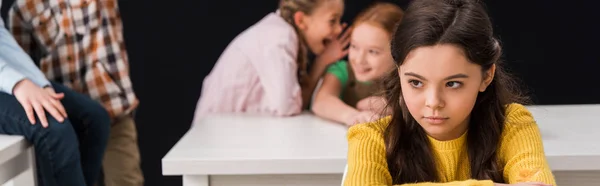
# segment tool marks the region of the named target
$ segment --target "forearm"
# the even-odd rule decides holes
[[[6,67],[0,67],[0,68],[4,68],[5,72],[9,73],[8,71],[12,70],[26,77],[39,86],[42,87],[50,84],[43,73],[38,68],[30,57],[18,44],[6,28],[0,26],[0,45],[5,46],[0,48],[0,53],[4,55],[0,59],[1,60],[5,60],[1,63],[5,63]]]
[[[505,182],[512,184],[522,182],[540,182],[553,185],[557,185],[545,155],[542,138],[540,131],[533,116],[523,105],[515,104],[510,104],[507,109],[506,123],[503,130],[501,140],[501,145],[498,152],[499,156],[507,162],[503,167],[503,173],[506,177]]]
[[[301,86],[302,90],[303,108],[307,109],[310,104],[312,96],[320,79],[321,79],[327,67],[318,61],[319,59],[317,58],[314,63],[314,64],[311,68],[309,73],[305,79],[304,80]]]
[[[17,83],[26,78],[25,76],[18,72],[13,69],[1,59],[0,60],[0,92],[3,92],[8,94],[12,94],[14,88]]]
[[[359,113],[359,111],[343,102],[342,100],[335,96],[331,95],[317,95],[313,104],[311,108],[314,113],[318,116],[327,119],[342,123],[346,123],[345,119],[351,116]]]

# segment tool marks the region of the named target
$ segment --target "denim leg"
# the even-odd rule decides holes
[[[32,125],[28,120],[24,109],[14,96],[0,92],[0,134],[17,135],[23,136],[35,147],[35,151],[38,179],[38,183],[42,186],[86,186],[81,166],[80,157],[78,148],[79,146],[77,136],[71,122],[67,119],[62,124],[47,113],[47,117],[49,125],[46,129],[42,127],[38,118],[36,118],[36,124]]]
[[[57,93],[64,93],[64,97],[61,101],[74,128],[79,138],[81,157],[83,172],[87,185],[93,185],[98,178],[102,169],[102,161],[106,148],[110,130],[110,119],[108,114],[101,104],[82,94],[78,93],[59,84],[53,83],[51,84]]]

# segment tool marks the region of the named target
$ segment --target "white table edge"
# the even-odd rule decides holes
[[[345,158],[325,159],[272,159],[250,160],[223,160],[191,161],[193,162],[187,161],[163,159],[162,162],[162,174],[165,175],[249,175],[272,174],[338,174],[346,165],[347,159]],[[256,167],[263,167],[263,169],[256,169]]]
[[[179,175],[238,175],[242,174],[247,175],[272,174],[342,174],[347,160],[345,159],[320,159],[288,160],[283,160],[285,163],[279,160],[226,160],[214,161],[210,160],[204,161],[186,161],[167,159],[162,159],[162,171],[163,175],[168,175],[172,176]],[[586,156],[572,155],[570,156],[547,156],[547,160],[553,172],[554,171],[600,171],[600,155],[596,156]],[[272,167],[279,166],[282,168],[262,171],[248,168],[236,168],[228,170],[223,170],[223,168],[214,168],[217,167],[234,167],[241,162],[250,167],[257,166],[265,166]],[[314,164],[309,166],[316,170],[309,170],[312,168],[302,169],[290,169],[296,165],[304,165],[308,162]],[[196,167],[195,171],[187,168],[182,169],[183,164],[189,167]],[[222,169],[217,171],[210,170]],[[203,167],[198,169],[197,167]]]

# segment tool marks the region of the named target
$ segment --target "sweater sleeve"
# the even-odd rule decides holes
[[[376,125],[380,122],[388,122],[390,121],[386,118],[376,122],[356,125],[350,128],[347,135],[348,141],[348,169],[344,183],[345,186],[385,185],[392,185],[392,180],[387,165],[384,139],[382,133],[381,127]]]
[[[541,182],[556,185],[555,179],[547,162],[544,151],[541,135],[538,127],[530,112],[524,106],[517,104],[511,104],[508,108],[505,128],[502,135],[499,153],[501,160],[505,163],[503,176],[507,183],[532,182]]]

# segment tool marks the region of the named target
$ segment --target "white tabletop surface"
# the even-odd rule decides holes
[[[344,167],[346,163],[347,141],[345,137],[347,129],[344,125],[330,122],[313,116],[309,114],[304,114],[296,117],[282,118],[263,117],[253,116],[217,116],[199,120],[171,150],[162,160],[163,170],[163,175],[202,174],[219,174],[223,175],[234,174],[316,174],[339,173]]]
[[[162,160],[163,175],[218,175],[253,174],[342,174],[346,163],[347,144],[346,139],[347,128],[342,125],[323,120],[309,114],[304,114],[299,116],[287,118],[277,118],[242,115],[228,115],[216,116],[199,120],[171,150]],[[600,105],[563,105],[559,106],[528,106],[540,128],[549,164],[553,170],[600,170],[600,119]]]
[[[549,164],[553,170],[600,170],[600,104],[590,105],[554,105],[528,106],[529,111],[533,114],[542,134],[545,151]]]

